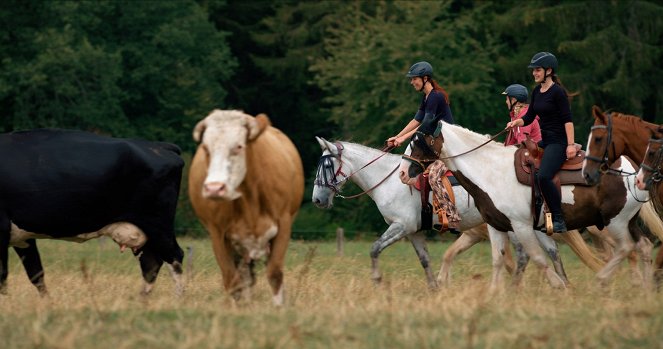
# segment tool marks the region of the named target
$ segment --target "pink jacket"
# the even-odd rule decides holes
[[[510,132],[505,141],[505,146],[522,143],[526,138],[527,133],[533,141],[538,142],[542,139],[541,134],[539,123],[539,118],[537,115],[535,119],[531,124],[527,126],[516,127]],[[526,113],[529,106],[527,105],[520,109],[517,116],[514,116],[514,111],[510,112],[510,116],[512,121],[518,118],[522,118]]]

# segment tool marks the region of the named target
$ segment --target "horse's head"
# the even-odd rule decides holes
[[[663,178],[663,174],[661,169],[663,158],[663,138],[661,138],[661,128],[659,128],[659,134],[654,133],[649,140],[648,146],[642,163],[641,163],[639,171],[636,178],[636,184],[639,189],[644,190],[650,190],[653,183],[659,183]]]
[[[436,136],[423,134],[422,132],[417,131],[413,137],[402,157],[401,165],[399,171],[399,176],[402,182],[410,185],[414,183],[416,177],[425,171],[429,165],[439,159],[444,140],[441,132]]]
[[[592,106],[592,112],[595,119],[594,125],[591,128],[586,149],[586,157],[583,164],[582,173],[585,180],[589,185],[595,185],[599,182],[601,174],[607,171],[610,166],[615,160],[615,154],[610,154],[610,150],[612,143],[612,130],[613,126],[611,113],[605,113],[597,106]]]
[[[315,137],[323,151],[318,163],[312,196],[312,201],[314,205],[320,208],[331,208],[333,204],[333,199],[335,194],[339,193],[347,178],[342,169],[342,154],[343,146],[339,143],[332,143],[320,137]]]

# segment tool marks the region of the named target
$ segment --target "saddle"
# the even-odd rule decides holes
[[[522,184],[532,187],[532,205],[531,209],[534,220],[534,228],[538,227],[539,219],[539,214],[543,204],[543,198],[537,185],[534,185],[536,172],[538,171],[544,151],[538,144],[530,139],[528,134],[525,139],[519,146],[514,155],[514,162],[517,180]],[[583,177],[581,171],[583,162],[585,157],[585,153],[579,144],[576,144],[576,156],[566,160],[560,169],[553,178],[553,182],[556,186],[557,190],[561,192],[561,185],[577,185],[588,186]],[[546,231],[548,235],[552,235],[552,223],[549,217],[550,213],[546,213]]]
[[[514,161],[517,179],[522,184],[530,186],[535,182],[534,177],[540,166],[541,159],[545,150],[538,147],[537,143],[533,141],[527,136],[526,140],[522,142],[520,148],[515,152]],[[580,145],[576,144],[577,153],[575,157],[571,159],[567,159],[553,179],[558,188],[562,185],[579,185],[588,186],[581,174],[582,165],[585,157],[585,152],[580,149]]]

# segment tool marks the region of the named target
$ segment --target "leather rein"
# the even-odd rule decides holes
[[[427,163],[429,164],[437,160],[444,160],[456,158],[474,151],[482,147],[498,138],[501,135],[506,132],[510,132],[513,128],[506,128],[501,131],[493,136],[485,142],[471,149],[466,151],[459,154],[454,155],[445,157],[440,157],[440,152],[435,150],[429,145],[427,145],[428,149],[426,150],[428,151],[436,156],[436,159],[427,159],[421,160],[408,155],[402,155],[402,158],[409,161],[417,164],[424,170],[428,167]],[[417,130],[416,136],[423,136],[424,134],[418,131]],[[410,142],[411,147],[415,146],[414,140]]]
[[[349,179],[355,174],[367,167],[391,151],[395,147],[386,146],[381,150],[382,154],[367,163],[355,171],[352,172],[348,175],[345,174],[342,169],[344,161],[343,162],[342,156],[343,146],[339,142],[334,143],[338,151],[338,155],[330,154],[321,156],[318,165],[317,175],[322,177],[322,181],[316,177],[314,184],[330,188],[335,194],[335,196],[344,199],[351,199],[359,197],[370,192],[383,183],[397,170],[399,166],[396,166],[389,174],[376,184],[370,188],[360,193],[348,196],[344,196],[340,194],[340,185]],[[333,171],[334,166],[330,158],[336,158],[340,164],[337,170]],[[340,174],[344,177],[340,180],[337,178]],[[330,166],[331,171],[327,171],[327,166]],[[329,173],[331,178],[327,178]]]

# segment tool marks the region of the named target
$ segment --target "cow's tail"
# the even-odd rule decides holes
[[[585,265],[594,271],[597,272],[603,268],[604,262],[591,250],[577,230],[572,230],[562,234],[558,234],[563,240],[566,244],[568,244],[573,251],[581,260]]]
[[[661,241],[663,241],[663,223],[660,216],[657,213],[655,209],[651,200],[642,205],[639,213],[639,217],[651,232],[653,234]]]

